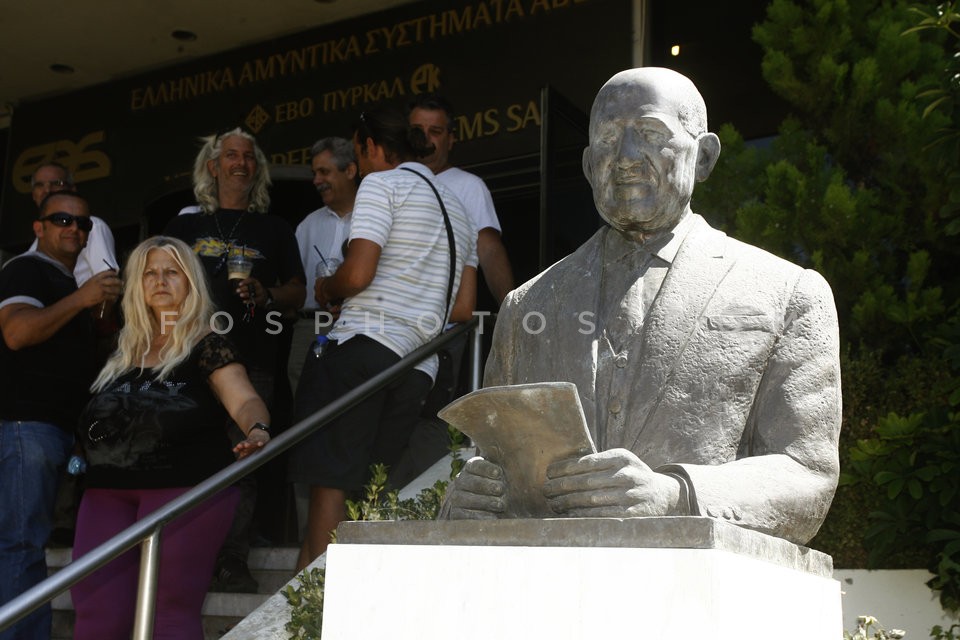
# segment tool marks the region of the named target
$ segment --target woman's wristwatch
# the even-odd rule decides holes
[[[269,435],[271,432],[270,426],[264,423],[260,422],[256,422],[250,429],[248,432],[248,436],[251,431],[255,429],[259,429],[265,432]]]

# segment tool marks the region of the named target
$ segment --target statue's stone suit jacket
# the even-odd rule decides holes
[[[803,544],[815,535],[824,519],[836,487],[839,472],[837,445],[841,414],[838,330],[835,306],[829,285],[818,273],[804,269],[714,230],[698,215],[694,219],[643,322],[639,353],[629,358],[629,388],[615,390],[619,395],[617,410],[627,412],[622,442],[609,441],[597,431],[600,413],[608,410],[608,398],[596,396],[598,349],[602,326],[592,331],[583,319],[600,317],[601,248],[609,228],[603,228],[575,252],[512,292],[503,303],[496,325],[491,355],[485,373],[484,386],[560,381],[575,382],[593,438],[607,448],[626,447],[654,469],[678,474],[687,481],[693,515],[711,516]]]

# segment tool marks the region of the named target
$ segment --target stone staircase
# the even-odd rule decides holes
[[[290,634],[285,629],[285,625],[290,619],[290,607],[281,593],[268,598],[249,615],[235,626],[224,636],[223,640],[289,640]],[[401,500],[415,498],[420,491],[428,487],[432,487],[437,480],[449,480],[451,465],[451,455],[440,459],[407,485],[399,494]],[[307,567],[325,569],[326,557],[324,553]],[[475,455],[475,448],[468,447],[461,450],[459,458],[466,460]],[[295,582],[290,586],[299,587],[299,582]],[[451,637],[456,634],[456,630],[452,630]]]
[[[273,548],[253,548],[250,553],[249,566],[252,574],[259,584],[259,592],[255,594],[209,593],[203,606],[203,623],[205,640],[218,640],[251,612],[259,607],[295,576],[294,570],[299,549],[294,547],[277,547]],[[54,610],[52,640],[68,640],[72,638],[73,621],[74,615],[69,593],[63,593],[52,602]],[[47,563],[52,573],[70,563],[71,549],[60,548],[47,550]]]
[[[208,593],[203,609],[204,640],[287,640],[289,633],[283,628],[290,617],[290,610],[285,598],[277,592],[294,578],[299,546],[279,547],[252,547],[247,564],[259,585],[258,594]],[[436,481],[449,479],[451,458],[447,456],[438,461],[407,485],[400,493],[400,499],[414,498],[422,489],[433,486]],[[53,629],[51,640],[71,640],[74,615],[69,593],[64,593],[53,600]],[[70,562],[71,548],[47,549],[47,564],[52,574]],[[469,447],[459,453],[464,461],[474,455],[475,449]],[[311,564],[310,568],[326,566],[323,554]]]

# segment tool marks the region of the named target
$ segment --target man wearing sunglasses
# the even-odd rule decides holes
[[[74,272],[78,286],[82,285],[93,275],[118,264],[115,254],[115,241],[109,226],[98,217],[92,216],[93,228],[88,232],[86,245],[78,256]],[[75,190],[73,178],[68,168],[56,161],[50,161],[39,166],[34,172],[31,178],[31,196],[39,210],[41,203],[51,193]],[[36,240],[31,247],[31,251],[37,250]]]
[[[4,513],[4,526],[0,528],[0,606],[47,577],[44,546],[50,534],[59,475],[73,448],[76,420],[88,398],[88,390],[96,372],[93,324],[89,310],[116,300],[122,287],[116,272],[110,269],[93,276],[78,288],[72,272],[93,226],[86,201],[77,194],[65,191],[48,194],[33,225],[38,248],[11,259],[0,272],[0,413],[0,513]],[[19,638],[50,637],[51,615],[49,604],[5,632]]]
[[[87,233],[86,245],[79,254],[73,274],[79,287],[95,274],[110,269],[118,264],[115,253],[115,240],[106,222],[95,216],[89,216],[94,226]],[[63,472],[55,510],[55,522],[49,545],[54,546],[72,546],[74,525],[81,491],[79,477]],[[75,192],[74,179],[69,169],[58,161],[48,161],[37,167],[31,177],[31,196],[39,211],[42,203],[49,194],[66,191]],[[116,333],[119,329],[119,318],[110,304],[103,304],[94,315],[98,337],[98,355],[102,360],[114,349]],[[37,251],[37,243],[35,239],[29,251]]]

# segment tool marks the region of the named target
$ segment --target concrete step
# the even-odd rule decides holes
[[[292,547],[251,548],[248,565],[253,576],[259,583],[258,594],[208,593],[203,606],[203,620],[205,640],[215,640],[219,638],[286,584],[295,574],[294,568],[300,549]],[[58,595],[52,602],[54,611],[53,640],[69,640],[72,636],[74,614],[69,592]],[[70,562],[72,549],[61,548],[47,550],[47,561],[51,574]]]

